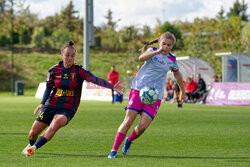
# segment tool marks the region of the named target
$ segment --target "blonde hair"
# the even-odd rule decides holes
[[[149,45],[151,45],[160,41],[163,39],[168,39],[172,40],[173,44],[174,45],[176,41],[176,39],[174,35],[175,34],[173,34],[169,32],[164,32],[166,33],[160,34],[162,35],[158,38],[151,41],[145,42],[144,41],[144,46],[139,50],[143,53],[144,53]]]

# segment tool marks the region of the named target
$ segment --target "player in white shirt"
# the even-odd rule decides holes
[[[124,146],[122,152],[126,155],[129,151],[132,141],[139,137],[148,127],[156,115],[161,103],[161,100],[163,95],[166,75],[169,70],[172,70],[175,78],[181,90],[180,100],[182,104],[185,99],[185,90],[183,84],[182,76],[180,75],[175,56],[173,56],[170,52],[174,45],[176,40],[174,35],[169,32],[165,32],[156,40],[147,43],[142,49],[142,53],[139,57],[139,61],[144,61],[144,64],[139,71],[134,79],[132,83],[128,104],[126,107],[126,115],[123,121],[118,130],[116,135],[113,147],[108,157],[109,158],[115,158],[117,153],[118,149],[125,138],[128,131],[139,113],[141,117],[138,124],[127,138]],[[145,86],[151,86],[156,88],[159,92],[159,97],[158,101],[154,104],[150,105],[145,105],[140,101],[139,92]],[[147,49],[148,45],[150,45],[157,42],[159,45],[159,49],[155,48],[151,48]]]

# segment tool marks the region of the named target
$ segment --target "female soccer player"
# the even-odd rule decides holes
[[[115,158],[119,147],[125,138],[128,131],[131,126],[136,118],[137,114],[140,114],[140,119],[138,125],[134,129],[130,135],[126,139],[125,144],[122,151],[125,156],[129,151],[132,141],[139,137],[148,127],[156,115],[161,103],[162,96],[163,96],[165,80],[166,80],[166,75],[169,70],[172,70],[177,82],[180,87],[181,91],[180,100],[183,104],[185,97],[185,90],[183,85],[183,81],[178,68],[177,64],[176,59],[170,52],[174,45],[176,40],[174,35],[169,32],[165,32],[156,40],[147,43],[142,49],[142,53],[139,57],[139,61],[145,61],[144,65],[143,65],[134,79],[132,83],[131,90],[129,97],[128,105],[126,107],[126,115],[123,122],[118,129],[115,139],[113,147],[107,158]],[[145,86],[151,86],[156,88],[159,92],[159,97],[158,101],[154,104],[150,105],[146,105],[141,102],[139,96],[139,91]],[[148,45],[150,45],[157,42],[159,45],[159,49],[155,48],[151,48],[147,49]]]
[[[59,129],[67,124],[74,116],[77,110],[80,103],[81,94],[83,81],[85,80],[92,83],[112,89],[121,94],[124,88],[120,86],[120,82],[114,85],[102,79],[98,78],[88,71],[81,66],[74,63],[76,50],[73,46],[74,42],[69,41],[68,45],[62,48],[61,53],[62,61],[61,61],[50,69],[48,73],[47,80],[46,90],[45,90],[41,104],[34,110],[34,116],[41,108],[41,111],[35,121],[29,133],[29,145],[21,152],[27,156],[33,155],[34,151],[42,146],[47,142],[52,139],[55,134]],[[38,135],[48,126],[47,130],[38,138]]]

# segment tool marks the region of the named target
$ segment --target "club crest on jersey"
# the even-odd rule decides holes
[[[163,60],[158,62],[160,62],[160,64],[165,65],[166,64]]]
[[[71,73],[71,77],[73,81],[75,77],[75,73]]]

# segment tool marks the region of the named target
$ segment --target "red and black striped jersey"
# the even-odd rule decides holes
[[[46,88],[42,102],[42,104],[46,104],[46,105],[58,108],[64,108],[72,110],[76,112],[80,103],[82,88],[83,81],[86,80],[87,82],[91,82],[100,86],[106,87],[112,89],[114,85],[102,79],[95,76],[84,68],[82,66],[74,64],[71,68],[67,69],[64,68],[63,63],[62,61],[58,64],[54,66],[48,71]]]

